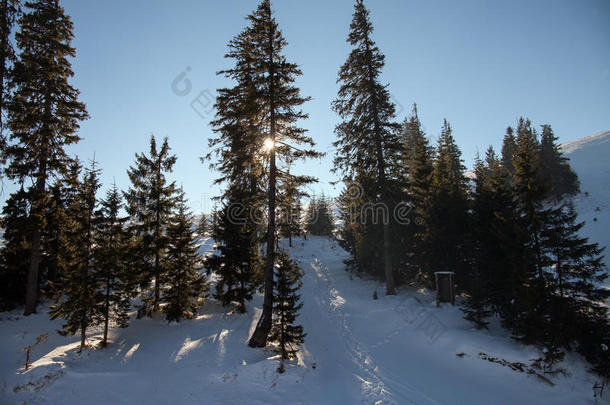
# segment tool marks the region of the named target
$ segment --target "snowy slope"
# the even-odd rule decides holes
[[[610,247],[610,131],[603,131],[596,134],[562,144],[563,151],[570,160],[570,164],[578,175],[581,185],[581,193],[575,199],[575,204],[581,221],[586,221],[586,225],[583,229],[583,235],[589,237],[603,246]],[[606,263],[610,262],[607,257]],[[610,254],[610,250],[606,254]]]
[[[251,404],[521,404],[593,404],[592,387],[594,380],[580,359],[569,354],[564,366],[572,373],[569,377],[553,378],[554,386],[537,377],[480,358],[479,353],[526,364],[540,355],[533,348],[515,344],[494,322],[490,331],[476,331],[464,320],[458,308],[447,305],[436,308],[431,292],[404,288],[397,296],[383,296],[383,286],[376,281],[352,278],[344,269],[345,252],[330,240],[315,237],[306,241],[297,238],[290,254],[298,260],[305,272],[302,294],[303,308],[299,319],[308,335],[299,359],[289,365],[285,375],[276,374],[277,361],[268,350],[248,348],[246,342],[259,316],[262,300],[260,294],[248,306],[248,314],[239,315],[208,301],[196,319],[169,325],[161,319],[133,319],[129,329],[112,329],[112,346],[104,350],[88,350],[80,355],[76,353],[77,337],[60,337],[54,331],[60,324],[42,313],[25,318],[17,312],[0,314],[0,404],[196,404],[246,403]],[[24,373],[22,347],[33,342],[40,333],[49,333],[49,340],[32,352],[33,367]],[[100,339],[100,330],[94,330],[89,338],[92,343]],[[379,295],[378,301],[371,298],[375,289]],[[210,250],[210,240],[202,250]]]

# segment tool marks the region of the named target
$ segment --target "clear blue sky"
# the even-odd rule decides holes
[[[477,150],[484,151],[489,144],[499,147],[505,128],[522,115],[531,118],[535,124],[550,123],[562,142],[610,128],[610,4],[607,0],[571,1],[541,1],[367,0],[375,30],[373,38],[387,58],[383,78],[398,105],[401,121],[410,111],[412,102],[418,102],[420,116],[428,136],[436,141],[444,116],[450,121],[467,166],[471,166]],[[73,63],[75,74],[72,83],[79,88],[92,118],[83,123],[80,133],[84,139],[72,150],[83,159],[92,158],[94,151],[104,170],[102,180],[107,187],[114,177],[120,188],[128,187],[127,168],[134,162],[134,154],[148,149],[149,135],[168,136],[172,148],[179,158],[172,177],[185,188],[195,212],[211,210],[210,197],[219,193],[211,184],[216,175],[198,160],[207,150],[207,138],[212,134],[208,123],[212,116],[204,107],[202,118],[189,105],[202,91],[201,101],[228,83],[214,73],[229,65],[223,57],[227,42],[245,26],[244,17],[258,6],[256,0],[209,1],[113,0],[99,1],[61,0],[74,22],[77,56]],[[278,22],[289,45],[285,51],[290,61],[300,64],[304,74],[298,82],[303,94],[314,98],[303,107],[311,116],[304,124],[327,157],[298,168],[321,179],[313,190],[335,196],[340,186],[331,187],[333,129],[338,119],[329,107],[337,92],[336,76],[349,51],[346,39],[353,9],[353,0],[274,0],[273,7]],[[187,68],[192,90],[187,96],[177,96],[172,90],[172,80]]]

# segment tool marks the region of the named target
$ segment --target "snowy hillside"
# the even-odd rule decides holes
[[[610,131],[603,131],[596,134],[563,144],[562,148],[565,154],[570,160],[570,164],[578,175],[581,185],[581,193],[576,197],[575,202],[579,215],[579,219],[587,222],[583,231],[584,235],[610,249]],[[606,255],[610,254],[607,250]],[[606,262],[609,262],[607,257]]]
[[[475,331],[456,306],[444,305],[437,309],[431,292],[402,289],[398,296],[383,296],[383,285],[375,281],[352,278],[344,269],[345,252],[333,242],[323,238],[313,238],[307,241],[297,239],[290,254],[299,261],[305,272],[302,294],[303,307],[300,319],[308,335],[299,359],[289,365],[286,374],[276,373],[277,362],[270,351],[249,348],[246,343],[260,313],[261,295],[257,296],[245,315],[235,314],[209,300],[194,320],[169,325],[161,319],[133,319],[130,328],[112,330],[112,344],[105,350],[88,350],[80,355],[76,353],[77,338],[56,335],[60,322],[49,320],[45,312],[23,318],[18,311],[0,314],[0,404],[201,404],[247,403],[252,404],[477,404],[593,404],[592,388],[594,380],[580,359],[570,354],[564,364],[571,376],[546,379],[527,366],[540,355],[535,349],[514,343],[494,322],[487,332]],[[42,333],[49,333],[49,340],[33,350],[31,369],[25,373],[23,346],[30,344]],[[99,330],[90,334],[89,343],[100,340]],[[372,300],[374,290],[379,291],[379,300]]]

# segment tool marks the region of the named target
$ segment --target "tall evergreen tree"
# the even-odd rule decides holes
[[[284,361],[295,357],[298,352],[298,347],[303,343],[306,336],[301,325],[295,325],[298,312],[302,307],[302,303],[299,302],[300,298],[298,292],[302,285],[302,271],[296,264],[292,262],[286,253],[280,253],[278,256],[278,262],[276,266],[276,282],[275,289],[274,310],[275,320],[269,338],[277,343],[276,353],[280,355],[280,364],[278,371],[282,374],[285,370]]]
[[[334,221],[331,207],[326,197],[322,193],[322,196],[318,198],[314,196],[310,201],[307,211],[306,220],[307,231],[312,235],[323,236],[332,236],[334,229]]]
[[[20,0],[1,0],[0,3],[0,154],[4,153],[5,144],[6,140],[3,133],[4,125],[5,102],[9,96],[8,88],[10,69],[15,59],[15,53],[11,39],[11,35],[20,7]]]
[[[216,286],[215,297],[225,306],[233,302],[238,302],[238,312],[246,313],[246,301],[251,300],[256,283],[255,278],[262,265],[258,247],[259,240],[258,229],[260,225],[253,214],[260,211],[264,203],[263,181],[265,160],[263,154],[264,133],[260,119],[259,91],[256,82],[256,45],[253,41],[254,35],[250,26],[229,42],[229,52],[224,56],[234,61],[233,67],[218,73],[234,81],[234,87],[219,89],[215,104],[216,116],[211,124],[217,137],[209,140],[209,144],[213,151],[204,158],[212,161],[211,168],[219,172],[220,176],[215,180],[215,184],[226,184],[226,189],[219,198],[222,208],[213,210],[211,233],[217,245],[218,254],[207,259],[205,266],[220,276]]]
[[[431,189],[430,213],[427,219],[427,233],[424,237],[430,247],[424,270],[429,285],[433,279],[432,272],[444,269],[450,269],[457,272],[458,281],[463,283],[467,280],[460,272],[464,269],[466,260],[465,243],[467,239],[468,219],[467,181],[464,174],[465,170],[459,149],[452,134],[452,128],[445,119],[438,143],[433,167]]]
[[[361,0],[357,0],[347,41],[353,48],[347,60],[339,70],[338,81],[341,85],[336,99],[333,103],[333,108],[342,120],[334,129],[338,139],[334,144],[337,149],[334,161],[336,169],[344,174],[345,179],[351,179],[360,184],[365,191],[369,204],[386,208],[384,218],[377,218],[368,225],[377,227],[382,235],[381,242],[374,243],[382,253],[383,272],[386,280],[386,293],[392,295],[396,293],[391,258],[391,216],[386,214],[392,206],[392,179],[390,174],[398,164],[400,145],[398,134],[398,125],[394,122],[395,108],[386,85],[381,84],[380,77],[385,58],[371,37],[373,27],[369,18],[369,12]],[[376,208],[373,215],[379,215]]]
[[[6,172],[9,178],[20,181],[25,178],[31,179],[34,185],[31,191],[31,206],[32,228],[26,302],[24,314],[28,315],[36,311],[40,258],[41,236],[44,225],[43,217],[48,196],[47,184],[49,177],[65,171],[69,160],[64,147],[80,140],[76,134],[80,121],[88,117],[84,104],[78,100],[79,92],[67,82],[73,74],[69,57],[75,57],[75,50],[71,45],[73,24],[57,0],[38,0],[24,3],[27,11],[19,20],[20,31],[16,33],[16,41],[21,53],[14,65],[10,86],[15,90],[7,107],[7,123],[10,130],[10,142],[5,151],[9,162]]]
[[[189,319],[194,317],[200,304],[199,300],[206,287],[204,276],[198,274],[201,267],[201,258],[197,251],[196,239],[192,232],[193,218],[187,206],[187,201],[184,193],[181,189],[178,194],[176,209],[177,210],[167,231],[169,242],[167,253],[167,288],[164,292],[162,300],[165,305],[163,309],[168,321],[178,321],[183,318]]]
[[[95,223],[96,227],[95,246],[94,251],[95,265],[94,276],[99,286],[98,301],[99,312],[104,329],[102,347],[106,346],[108,342],[108,334],[110,321],[114,321],[119,327],[127,327],[129,320],[130,301],[134,284],[133,276],[129,273],[134,271],[127,266],[127,257],[130,237],[126,228],[127,217],[121,217],[120,212],[123,207],[122,196],[115,184],[106,194],[105,198],[100,203],[100,208],[96,213]]]
[[[404,264],[409,268],[407,276],[411,277],[417,274],[421,274],[425,265],[426,252],[431,249],[426,244],[425,236],[428,232],[431,196],[434,149],[430,144],[421,126],[417,111],[417,107],[414,103],[412,113],[408,120],[403,124],[403,141],[404,149],[402,158],[403,164],[403,175],[406,191],[405,200],[411,203],[411,216],[414,220],[410,222],[400,237],[402,237],[407,257]]]
[[[252,46],[253,63],[256,68],[252,78],[252,86],[258,107],[257,116],[260,129],[263,135],[260,139],[267,148],[269,165],[267,180],[268,197],[267,202],[268,222],[264,279],[264,294],[263,311],[249,343],[252,347],[264,347],[272,325],[273,297],[273,266],[275,262],[276,234],[276,219],[277,159],[280,166],[289,166],[297,159],[309,157],[317,157],[321,155],[310,148],[314,146],[312,138],[306,135],[306,130],[298,126],[298,121],[308,117],[299,107],[309,99],[301,96],[298,88],[294,86],[294,82],[301,72],[297,65],[287,61],[282,52],[287,44],[273,16],[269,0],[263,0],[255,12],[248,16],[249,25],[242,34],[246,35]],[[299,149],[289,144],[303,145],[306,149]]]
[[[573,206],[568,203],[555,210],[541,234],[541,242],[548,257],[552,276],[548,283],[552,284],[553,298],[550,305],[551,322],[545,327],[550,331],[549,335],[553,338],[552,342],[557,346],[569,347],[571,342],[575,342],[580,352],[608,377],[610,362],[608,354],[604,352],[602,345],[608,345],[610,338],[610,327],[608,323],[608,308],[604,304],[610,296],[610,291],[602,287],[608,276],[608,271],[603,262],[602,249],[595,243],[588,242],[588,238],[580,236],[584,222],[577,222],[577,215]]]
[[[514,172],[513,158],[516,148],[516,140],[513,128],[509,126],[506,130],[501,151],[502,159],[502,163],[510,175]]]
[[[246,301],[252,300],[252,295],[262,272],[262,261],[258,246],[259,242],[256,229],[248,217],[248,212],[243,210],[242,202],[247,197],[236,189],[227,197],[222,209],[215,214],[216,219],[212,231],[216,244],[216,249],[219,254],[207,258],[205,265],[208,269],[214,270],[219,277],[216,285],[215,298],[219,300],[224,307],[234,302],[238,303],[237,312],[246,313]]]
[[[577,176],[568,163],[569,159],[564,156],[557,142],[558,138],[554,134],[550,125],[542,125],[542,129],[540,145],[541,175],[550,188],[550,198],[555,201],[560,201],[563,197],[577,194],[580,190],[580,185]]]
[[[517,128],[516,148],[513,157],[514,171],[512,181],[517,211],[517,218],[524,235],[522,242],[524,249],[522,255],[524,266],[515,295],[515,304],[513,308],[512,327],[515,338],[527,343],[545,342],[555,346],[549,333],[550,321],[549,315],[552,308],[551,295],[552,287],[549,260],[542,243],[542,234],[551,217],[559,214],[554,209],[545,206],[550,189],[542,177],[538,135],[529,121],[520,117]]]
[[[523,239],[518,222],[512,190],[506,180],[508,172],[491,147],[486,152],[485,160],[477,160],[475,167],[475,184],[472,190],[471,206],[472,216],[472,264],[467,274],[470,281],[468,291],[469,297],[465,304],[465,318],[473,322],[479,328],[487,326],[486,318],[493,313],[499,313],[507,326],[511,324],[511,309],[513,299],[516,295],[517,286],[522,283],[523,263],[521,259],[524,255],[522,245]]]
[[[175,182],[169,182],[166,177],[167,172],[171,172],[177,159],[172,153],[166,137],[159,149],[154,136],[151,136],[149,155],[143,154],[136,154],[136,163],[127,171],[132,185],[124,195],[127,203],[126,208],[131,218],[131,225],[134,233],[138,239],[138,250],[137,254],[142,260],[140,272],[140,284],[146,288],[152,279],[154,283],[152,293],[143,299],[143,304],[139,311],[140,315],[158,311],[159,309],[161,287],[164,282],[167,271],[166,255],[169,242],[167,230],[171,222],[172,214],[176,205],[176,189]]]
[[[197,232],[200,237],[204,237],[208,233],[209,225],[208,218],[205,213],[202,212],[199,219],[197,223]]]
[[[98,178],[99,172],[94,163],[87,169],[80,185],[76,201],[70,210],[70,230],[68,234],[67,259],[67,265],[59,286],[56,290],[56,304],[52,305],[50,311],[51,319],[61,318],[65,320],[59,333],[63,335],[80,333],[80,351],[86,346],[86,329],[97,323],[99,318],[98,297],[98,281],[95,276],[94,263],[95,229],[95,213],[97,202],[96,194],[100,186]]]

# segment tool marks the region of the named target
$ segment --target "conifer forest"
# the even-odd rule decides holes
[[[213,1],[100,3],[65,0],[0,0],[0,404],[247,404],[610,404],[610,285],[606,247],[610,244],[610,138],[609,123],[610,9],[604,1],[517,3],[342,0],[337,2]]]

